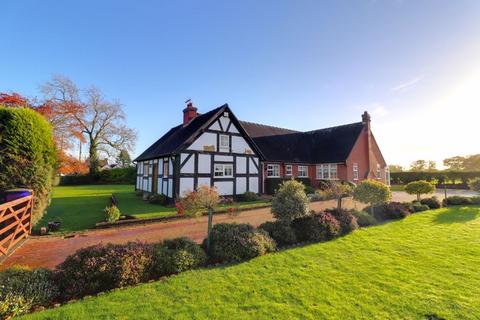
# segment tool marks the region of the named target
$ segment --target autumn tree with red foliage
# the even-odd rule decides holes
[[[58,163],[57,173],[64,175],[78,175],[87,174],[89,170],[88,163],[85,161],[81,161],[74,157],[63,152],[59,151],[57,155]]]
[[[9,107],[30,107],[30,103],[28,99],[15,92],[10,93],[12,94],[4,93],[0,93],[0,105],[3,105]]]

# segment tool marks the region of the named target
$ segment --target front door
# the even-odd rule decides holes
[[[152,192],[153,194],[157,194],[158,192],[158,164],[156,161],[153,165],[152,186]]]

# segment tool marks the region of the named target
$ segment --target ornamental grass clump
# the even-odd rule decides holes
[[[307,215],[309,200],[305,192],[305,186],[301,182],[293,180],[285,181],[282,183],[272,199],[272,205],[271,212],[276,219],[285,223],[289,223],[293,220]]]

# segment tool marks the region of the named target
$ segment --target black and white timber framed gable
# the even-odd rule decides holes
[[[181,196],[186,192],[195,189],[200,185],[215,186],[221,195],[239,195],[247,191],[261,193],[262,172],[260,159],[261,154],[238,120],[226,104],[205,114],[197,115],[182,125],[173,128],[137,158],[137,180],[136,189],[152,193],[163,194],[170,198]]]

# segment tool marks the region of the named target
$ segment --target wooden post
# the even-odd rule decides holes
[[[213,219],[213,212],[212,208],[209,208],[208,211],[208,223],[207,240],[207,251],[210,252],[211,238],[212,221]]]

